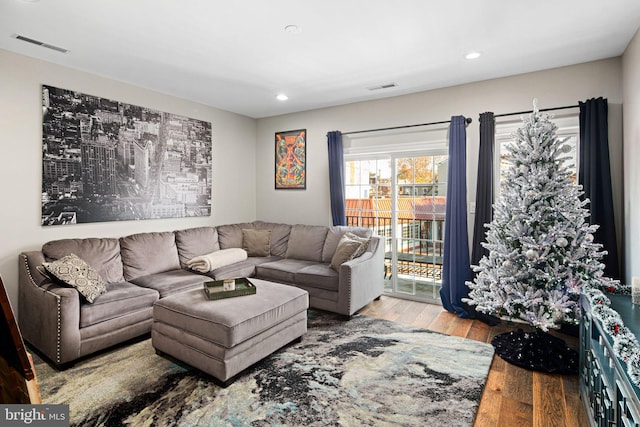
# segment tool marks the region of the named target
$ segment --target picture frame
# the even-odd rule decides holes
[[[212,173],[213,155],[211,122],[94,95],[42,84],[42,154],[41,226],[50,226],[100,222],[212,216]]]
[[[275,185],[275,189],[306,189],[306,139],[307,133],[306,129],[293,130],[280,132],[275,132],[275,174],[274,179]]]

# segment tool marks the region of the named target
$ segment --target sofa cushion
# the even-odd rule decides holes
[[[48,261],[56,260],[73,253],[78,255],[85,261],[94,268],[106,283],[119,282],[124,281],[123,272],[123,266],[121,257],[119,240],[115,238],[85,238],[83,239],[64,239],[51,241],[42,245],[42,252]]]
[[[218,233],[218,238],[219,244],[221,249],[236,248],[242,248],[242,229],[253,229],[253,223],[239,223],[237,224],[230,224],[217,226],[216,229]]]
[[[75,288],[89,303],[93,303],[95,299],[107,291],[106,285],[96,270],[83,260],[73,253],[57,260],[43,263],[44,268],[52,275],[63,283]]]
[[[296,285],[323,289],[331,291],[338,291],[339,281],[339,274],[327,264],[315,264],[303,268],[295,273],[294,277]]]
[[[289,236],[286,258],[291,258],[301,260],[320,262],[322,261],[322,253],[325,241],[328,231],[328,227],[322,226],[316,226],[296,224],[292,226],[290,237]]]
[[[371,238],[372,234],[372,230],[367,228],[347,226],[334,226],[330,227],[324,244],[322,258],[322,262],[326,263],[330,263],[341,238],[345,233],[350,232],[360,237],[367,238]]]
[[[150,232],[131,235],[120,239],[120,245],[125,279],[129,281],[138,277],[179,269],[180,265],[175,238],[174,232]]]
[[[180,263],[183,268],[187,268],[187,261],[197,256],[210,253],[220,249],[218,241],[218,234],[215,227],[199,227],[181,230],[175,232],[175,239]]]
[[[282,259],[277,261],[261,264],[256,266],[256,277],[261,279],[291,284],[295,284],[295,274],[299,271],[305,268],[316,264],[317,262],[294,259]]]
[[[265,257],[270,255],[270,240],[271,230],[266,230],[242,229],[243,239],[242,248],[246,251],[248,256],[253,257],[255,256],[260,257]]]
[[[107,320],[113,319],[148,308],[152,307],[153,303],[158,300],[158,292],[154,290],[145,288],[125,282],[107,284],[107,290],[108,292],[96,298],[93,304],[80,304],[80,327],[82,328],[100,323]]]
[[[158,292],[161,298],[180,292],[197,288],[203,288],[203,284],[210,279],[206,276],[195,273],[186,270],[178,269],[136,278],[130,281],[134,284],[146,288],[152,289]]]
[[[254,226],[256,230],[271,230],[270,239],[270,251],[271,255],[281,257],[286,257],[288,242],[292,226],[288,224],[284,224],[259,221],[255,221]]]

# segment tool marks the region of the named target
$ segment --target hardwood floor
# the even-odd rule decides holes
[[[492,363],[474,425],[478,427],[492,426],[519,427],[533,426],[540,427],[581,427],[587,425],[582,402],[578,395],[578,375],[568,375],[550,374],[529,371],[510,364],[495,355]],[[371,303],[359,312],[361,314],[484,342],[490,342],[494,336],[517,328],[528,329],[525,325],[505,322],[492,327],[477,320],[462,319],[436,305],[382,296],[380,300]],[[573,348],[578,349],[578,338],[554,332]]]

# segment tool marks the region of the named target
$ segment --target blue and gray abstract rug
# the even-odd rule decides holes
[[[494,351],[492,345],[432,332],[387,321],[359,315],[348,322],[330,314],[309,311],[309,331],[300,343],[289,345],[245,371],[232,385],[225,389],[216,386],[206,374],[156,355],[149,338],[81,361],[67,371],[58,372],[36,357],[36,371],[44,403],[69,403],[72,425],[103,426],[422,426],[430,425],[469,426],[473,424]]]

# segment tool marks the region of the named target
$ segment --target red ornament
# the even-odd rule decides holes
[[[597,303],[600,305],[604,304],[603,303],[602,299],[601,301],[600,299]]]
[[[619,330],[619,325],[615,324],[613,330],[614,335],[617,334],[618,334]]]
[[[608,292],[613,292],[615,291],[615,287],[614,286],[610,286],[607,288]]]

